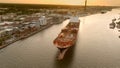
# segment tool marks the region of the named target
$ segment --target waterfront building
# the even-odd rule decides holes
[[[10,39],[8,38],[10,37],[6,38],[6,36],[12,36],[13,30],[14,29],[3,29],[5,30],[1,30],[0,33],[0,38]]]
[[[6,34],[11,35],[12,35],[13,31],[13,28],[8,28],[6,29],[5,30]]]
[[[15,22],[11,22],[5,21],[1,23],[0,22],[0,26],[6,26],[11,25]]]
[[[39,18],[40,25],[43,26],[41,25],[46,25],[47,24],[47,20],[45,16],[43,16]]]
[[[31,22],[30,26],[33,26],[31,27],[35,26],[36,28],[40,28],[40,22],[38,21],[35,21]]]

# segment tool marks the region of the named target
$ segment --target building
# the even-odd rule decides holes
[[[39,18],[39,22],[41,26],[44,25],[48,24],[47,23],[47,20],[45,16],[43,16]]]
[[[1,23],[0,22],[0,26],[9,26],[13,24],[15,22],[11,22],[5,21]]]

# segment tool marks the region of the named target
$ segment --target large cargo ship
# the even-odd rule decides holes
[[[62,29],[60,33],[59,33],[57,38],[53,41],[54,45],[60,50],[60,52],[58,56],[59,61],[60,60],[63,59],[64,56],[66,52],[70,47],[75,45],[77,38],[77,33],[78,35],[80,21],[78,17],[71,17],[69,22],[66,26],[66,27]]]

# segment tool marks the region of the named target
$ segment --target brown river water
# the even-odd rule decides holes
[[[84,17],[80,17],[81,22],[80,24],[80,28],[77,41],[75,46],[70,48],[67,52],[64,58],[64,60],[60,61],[59,62],[56,58],[58,53],[58,49],[53,45],[53,41],[57,36],[60,32],[62,28],[66,26],[69,21],[70,20],[67,20],[60,24],[54,25],[53,26],[38,33],[30,37],[23,40],[18,41],[12,44],[5,48],[0,50],[0,68],[120,68],[120,38],[118,37],[120,34],[117,29],[111,30],[113,29],[109,29],[109,23],[111,23],[113,18],[118,17],[119,13],[120,13],[120,9],[114,9],[104,14],[102,14],[100,13]]]

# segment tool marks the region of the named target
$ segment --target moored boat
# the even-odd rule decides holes
[[[113,21],[112,23],[109,24],[110,29],[114,29],[116,25]]]

